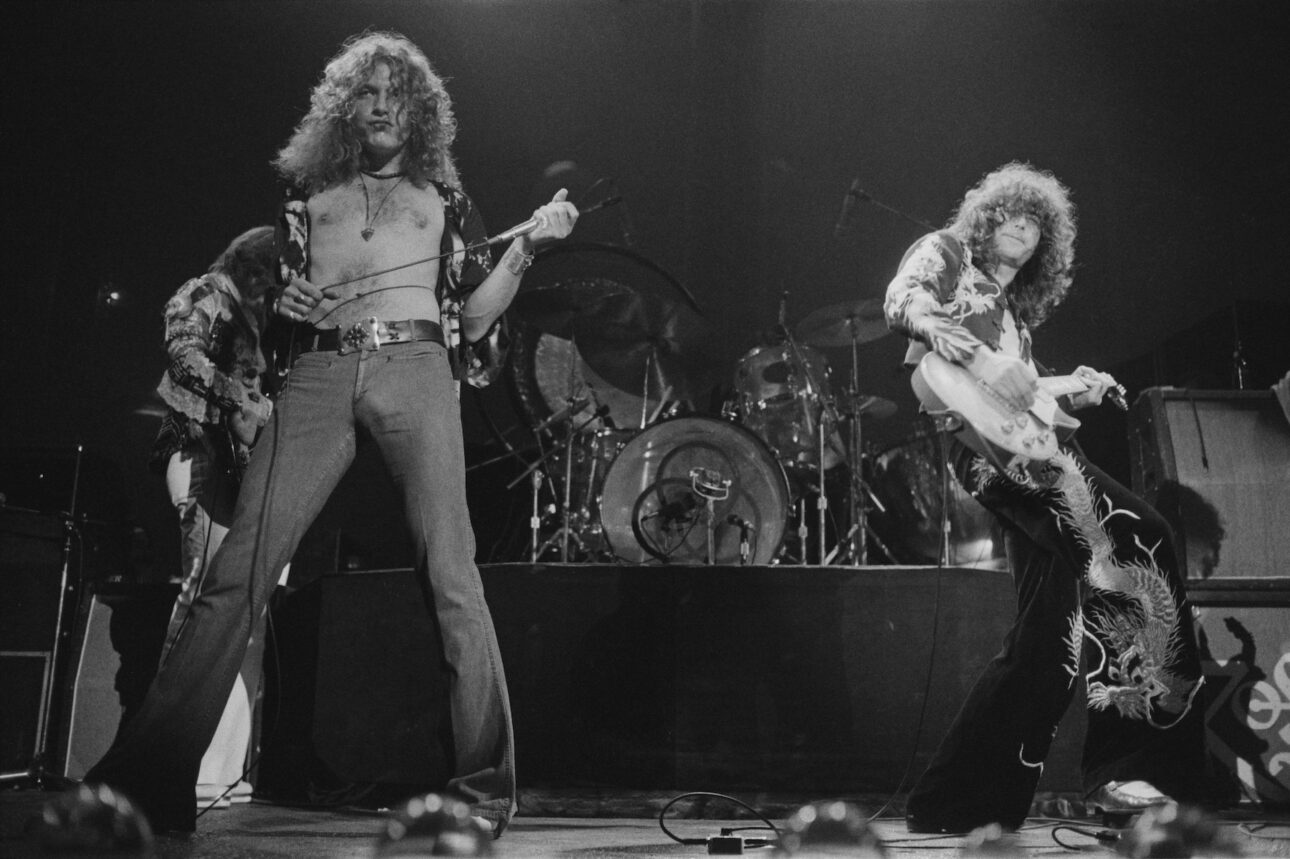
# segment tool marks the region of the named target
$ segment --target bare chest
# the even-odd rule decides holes
[[[373,316],[383,319],[438,319],[438,306],[434,293],[439,271],[438,254],[445,226],[444,206],[433,185],[420,190],[405,180],[356,180],[313,196],[308,203],[310,222],[309,249],[309,280],[324,291],[325,298],[309,319],[320,326],[344,325]]]

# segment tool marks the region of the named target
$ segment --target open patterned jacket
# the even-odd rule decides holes
[[[500,317],[483,337],[472,344],[466,343],[461,333],[461,314],[466,300],[494,268],[489,247],[483,244],[487,236],[482,218],[465,192],[439,182],[431,182],[443,201],[446,222],[438,254],[453,254],[440,262],[436,292],[447,346],[458,386],[463,380],[477,388],[487,387],[500,372],[505,353],[504,331]],[[277,274],[279,285],[285,287],[293,277],[308,279],[310,226],[307,205],[308,195],[302,188],[288,185],[278,219],[279,263]],[[435,249],[427,248],[426,256],[434,256]]]

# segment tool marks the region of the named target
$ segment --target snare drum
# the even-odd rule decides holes
[[[767,564],[776,556],[784,537],[791,499],[784,471],[762,441],[747,429],[724,420],[705,417],[681,417],[662,421],[640,432],[623,447],[605,477],[600,505],[603,532],[614,553],[623,560],[639,563],[654,560],[682,563],[706,563],[709,512],[703,486],[696,487],[694,474],[729,483],[726,498],[710,502],[715,564],[739,564],[742,544],[747,543],[750,564]]]

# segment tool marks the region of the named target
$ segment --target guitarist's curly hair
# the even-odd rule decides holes
[[[966,193],[947,229],[967,245],[975,259],[988,269],[995,266],[993,236],[1000,224],[1019,214],[1031,215],[1040,223],[1041,237],[1035,253],[1017,274],[1009,288],[1019,320],[1032,329],[1042,324],[1066,295],[1071,285],[1076,231],[1075,208],[1068,189],[1050,173],[1021,162],[1011,162],[991,172]]]

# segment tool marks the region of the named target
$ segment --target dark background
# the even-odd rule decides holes
[[[918,226],[875,205],[859,204],[842,236],[833,235],[844,193],[854,180],[876,199],[921,220],[942,224],[965,189],[991,168],[1016,158],[1050,169],[1072,188],[1081,213],[1076,290],[1038,336],[1040,359],[1062,371],[1081,363],[1127,370],[1135,384],[1231,386],[1232,320],[1244,319],[1250,385],[1265,385],[1285,371],[1282,218],[1287,182],[1287,36],[1281,2],[1029,2],[613,0],[471,0],[467,2],[47,2],[5,5],[5,287],[0,435],[10,503],[65,509],[69,453],[83,443],[105,494],[94,513],[139,524],[135,563],[164,578],[177,540],[163,485],[144,465],[158,418],[143,413],[163,367],[160,308],[182,281],[201,272],[237,232],[272,219],[278,192],[269,162],[306,108],[309,89],[345,37],[368,28],[398,29],[419,44],[449,82],[461,130],[455,147],[464,182],[494,232],[524,219],[552,190],[542,171],[570,160],[575,194],[598,177],[613,177],[626,203],[585,217],[575,238],[624,244],[673,275],[703,304],[724,379],[774,318],[786,290],[790,323],[837,301],[879,297]],[[891,335],[860,346],[860,388],[898,403],[897,415],[865,427],[876,449],[897,443],[911,431],[916,406],[898,367],[904,344]],[[468,442],[488,444],[483,412],[504,428],[518,422],[511,398],[501,384],[465,406]],[[1123,446],[1122,426],[1090,420],[1089,442],[1117,458]],[[840,385],[851,363],[845,350],[826,350]],[[1161,354],[1188,355],[1203,343],[1204,366],[1158,360]],[[475,513],[516,501],[488,491]],[[116,307],[97,299],[112,287],[125,293]]]

